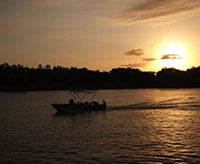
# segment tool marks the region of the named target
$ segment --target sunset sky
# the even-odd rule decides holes
[[[109,70],[115,67],[127,67],[138,68],[145,71],[157,71],[164,67],[174,67],[180,69],[185,69],[200,65],[200,0],[98,0],[0,0],[0,63],[8,62],[10,64],[22,64],[26,66],[35,67],[39,64],[43,64],[60,65],[66,67],[76,66],[77,67],[86,67],[90,69]]]

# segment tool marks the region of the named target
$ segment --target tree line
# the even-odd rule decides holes
[[[30,68],[19,64],[17,65],[9,65],[8,63],[0,64],[0,91],[18,91],[41,90],[58,90],[91,89],[120,89],[143,88],[191,88],[200,87],[200,67],[195,67],[188,69],[184,71],[173,68],[164,68],[157,72],[145,72],[138,69],[132,68],[114,68],[109,71],[88,70],[87,68],[68,67],[56,66],[51,67],[50,65],[42,66],[40,63],[37,68]]]

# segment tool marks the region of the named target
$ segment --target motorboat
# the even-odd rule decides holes
[[[76,91],[76,94],[73,92],[73,95],[76,95],[76,96],[72,96],[75,98],[71,98],[68,103],[64,104],[66,103],[60,104],[62,103],[55,103],[51,104],[53,108],[55,108],[59,114],[69,114],[85,112],[100,111],[105,111],[107,106],[105,100],[100,104],[99,102],[95,101],[83,101],[83,98],[87,96],[86,95],[93,93],[91,92],[84,92],[83,96],[80,98],[77,94],[79,95],[81,93],[79,92]],[[77,100],[77,96],[78,97],[79,97],[79,101]],[[83,91],[81,91],[82,94]],[[92,98],[94,97],[93,95]]]

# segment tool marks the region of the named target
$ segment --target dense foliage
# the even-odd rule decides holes
[[[44,68],[40,63],[37,68],[33,68],[25,67],[22,65],[10,65],[6,63],[0,65],[0,91],[15,91],[38,90],[50,90],[73,89],[112,89],[135,88],[181,88],[196,87],[200,87],[200,67],[194,68],[189,69],[185,71],[178,70],[174,68],[165,68],[158,72],[143,72],[138,69],[126,68],[115,68],[108,72],[93,71],[86,68],[75,68],[77,67],[66,68],[59,66],[54,66],[52,69],[50,65],[46,65]]]

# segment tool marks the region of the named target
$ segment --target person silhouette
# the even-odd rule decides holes
[[[104,99],[103,100],[103,105],[106,106],[106,103]]]
[[[69,101],[69,105],[70,103],[71,105],[75,103],[73,99],[70,99]]]

